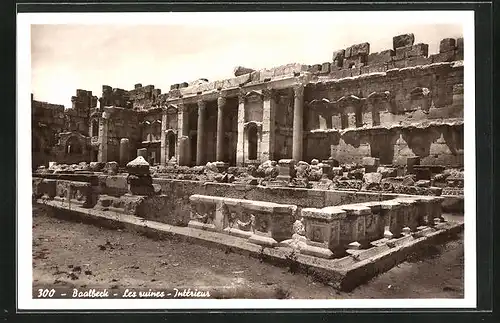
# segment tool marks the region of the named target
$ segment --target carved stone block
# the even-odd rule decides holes
[[[346,212],[339,208],[335,207],[327,207],[322,209],[310,208],[303,208],[301,214],[305,227],[306,243],[306,247],[301,249],[301,253],[326,258],[330,258],[344,254],[345,249],[340,240],[341,232],[341,222],[346,216]]]

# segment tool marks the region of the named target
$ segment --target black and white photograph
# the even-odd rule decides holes
[[[474,11],[392,11],[296,12],[52,13],[18,13],[18,124],[18,172],[18,265],[25,279],[18,281],[18,306],[23,309],[171,309],[252,308],[417,308],[421,307],[468,308],[476,307],[476,189],[474,67]]]

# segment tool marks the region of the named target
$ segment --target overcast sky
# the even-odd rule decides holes
[[[399,34],[412,32],[415,36],[415,43],[429,43],[429,54],[437,53],[440,39],[462,37],[461,25],[362,25],[358,23],[351,25],[317,24],[297,24],[292,21],[288,24],[272,25],[250,23],[231,27],[216,25],[66,25],[32,25],[31,33],[32,55],[32,91],[36,100],[71,106],[70,98],[79,89],[91,90],[94,95],[101,96],[102,84],[129,90],[137,83],[151,84],[165,92],[169,90],[171,84],[205,78],[210,81],[232,77],[234,67],[238,65],[258,69],[293,63],[313,64],[331,61],[332,52],[360,42],[370,42],[371,53],[392,48],[392,37]]]

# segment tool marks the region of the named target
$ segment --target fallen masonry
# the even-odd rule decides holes
[[[118,176],[101,173],[35,174],[33,188],[35,202],[45,206],[50,214],[67,219],[77,219],[131,230],[162,238],[182,239],[240,253],[248,254],[263,260],[309,274],[339,289],[348,291],[376,275],[389,269],[426,245],[441,242],[463,230],[463,222],[445,222],[442,212],[443,196],[422,196],[385,193],[321,190],[292,187],[269,187],[258,185],[190,181],[165,179],[153,184],[149,176],[149,168],[146,161],[140,156],[128,164],[129,176]],[[281,174],[281,181],[292,183],[293,179]],[[147,180],[130,180],[131,175]]]

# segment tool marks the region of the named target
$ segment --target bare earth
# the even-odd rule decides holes
[[[463,237],[427,251],[427,255],[401,264],[349,293],[339,292],[302,274],[294,274],[287,269],[260,262],[254,258],[193,244],[166,240],[156,241],[130,232],[110,230],[86,224],[64,221],[44,215],[36,206],[33,218],[33,289],[56,287],[118,289],[132,288],[161,289],[173,288],[210,289],[218,290],[217,297],[232,298],[292,298],[296,299],[361,298],[463,298],[464,293],[463,286],[464,269],[463,254]]]

